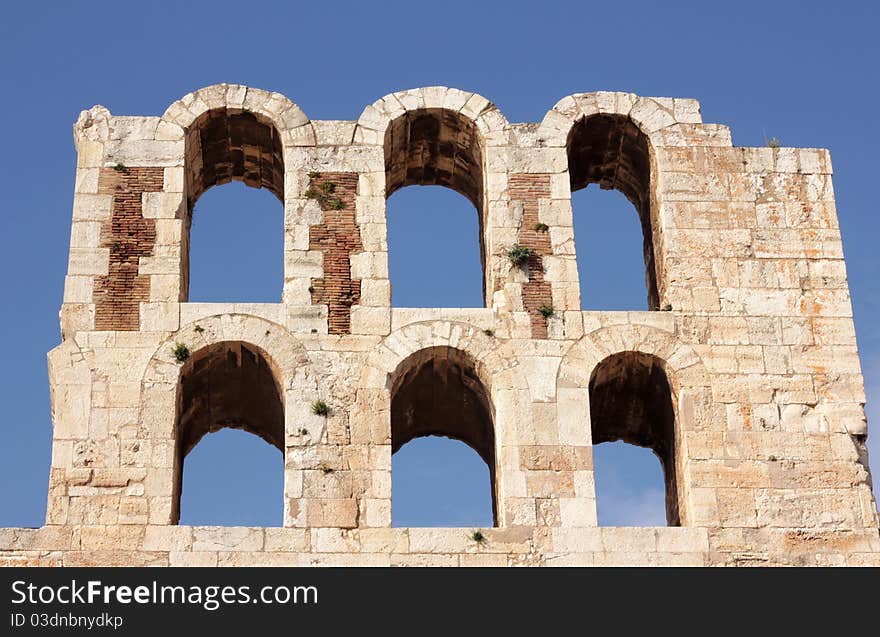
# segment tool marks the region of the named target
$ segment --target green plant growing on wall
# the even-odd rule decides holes
[[[312,413],[319,416],[327,416],[330,411],[329,407],[325,401],[321,400],[317,400],[311,404],[311,409]]]
[[[534,226],[534,230],[537,232],[547,232],[549,231],[549,227],[547,224],[543,223],[538,223]]]
[[[554,316],[555,312],[553,306],[549,305],[544,305],[539,308],[539,311],[545,319]]]
[[[190,356],[190,351],[188,347],[184,344],[180,343],[176,343],[172,351],[174,357],[177,362],[182,363],[186,362]]]
[[[527,262],[533,252],[527,247],[518,244],[511,247],[507,252],[507,256],[510,262],[515,266],[519,266]]]
[[[479,530],[474,530],[470,536],[470,540],[471,539],[478,544],[483,544],[488,540],[483,533]]]
[[[341,210],[345,208],[344,202],[337,196],[331,196],[336,192],[337,186],[334,182],[328,180],[316,185],[315,180],[320,177],[320,172],[312,171],[308,173],[310,180],[309,186],[304,195],[306,198],[318,201],[321,208],[325,210]]]

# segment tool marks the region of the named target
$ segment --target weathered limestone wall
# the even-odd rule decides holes
[[[287,97],[241,86],[219,84],[188,95],[159,117],[115,117],[100,106],[83,112],[75,127],[78,161],[69,265],[61,316],[63,342],[49,354],[54,440],[46,527],[0,530],[0,562],[59,564],[855,564],[880,564],[878,517],[867,470],[863,389],[827,150],[733,147],[727,127],[702,123],[697,101],[613,93],[578,94],[561,100],[539,124],[509,124],[497,108],[479,95],[435,86],[389,95],[367,108],[357,122],[311,121]],[[272,370],[281,400],[285,462],[284,528],[268,529],[176,526],[183,442],[181,379],[197,374],[196,362],[231,344],[240,355],[255,355]],[[470,529],[391,529],[392,394],[424,356],[469,362],[471,381],[491,407],[497,525],[480,544],[470,539]],[[592,464],[590,388],[593,372],[609,355],[638,351],[666,377],[675,416],[667,467],[679,528],[597,528]],[[391,309],[384,199],[396,188],[415,183],[447,185],[472,199],[480,217],[486,309]],[[189,216],[198,193],[230,178],[269,188],[284,200],[285,277],[281,304],[200,304],[187,302]],[[593,182],[625,192],[642,216],[652,310],[644,312],[582,312],[573,236],[571,191]],[[532,250],[527,262],[514,266],[506,253],[517,244]],[[327,417],[311,413],[316,399],[330,405]],[[184,344],[192,359],[178,362],[172,352]],[[272,436],[252,421],[241,424],[268,439]]]

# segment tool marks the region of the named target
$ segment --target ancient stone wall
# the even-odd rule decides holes
[[[185,96],[159,117],[120,117],[99,106],[83,112],[74,128],[78,157],[69,264],[61,313],[62,343],[49,354],[54,436],[46,525],[39,529],[0,529],[0,561],[9,564],[337,564],[353,565],[880,564],[878,517],[866,463],[864,393],[827,152],[815,149],[733,147],[727,127],[702,123],[697,101],[603,92],[564,97],[538,124],[510,124],[495,106],[477,94],[437,86],[395,93],[367,107],[357,121],[312,121],[285,96],[242,86],[216,85]],[[443,184],[469,197],[479,213],[486,304],[484,309],[395,309],[390,305],[385,214],[386,195],[408,184]],[[272,190],[284,203],[284,289],[280,304],[187,303],[190,214],[203,190],[231,179]],[[284,528],[192,527],[177,525],[182,457],[220,421],[248,429],[284,450]],[[445,433],[470,443],[489,464],[493,480],[496,526],[475,543],[469,529],[391,528],[391,451],[424,433]],[[644,312],[582,311],[573,235],[571,192],[592,183],[619,190],[632,201],[641,217],[650,309]],[[666,479],[669,528],[597,527],[591,443],[618,438],[652,448],[662,458]],[[434,381],[448,389],[439,403],[426,397]],[[531,251],[520,264],[508,257],[517,245]],[[322,399],[330,413],[314,415],[310,405]],[[179,343],[190,353],[185,361],[174,355]]]

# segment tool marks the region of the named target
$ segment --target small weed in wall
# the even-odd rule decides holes
[[[489,328],[485,329],[484,328],[483,332],[486,336],[493,337],[494,335],[494,331],[491,329],[487,329]]]
[[[515,266],[519,266],[528,261],[533,252],[530,249],[524,246],[519,245],[515,245],[508,250],[507,255],[510,262]]]
[[[780,148],[780,141],[775,137],[771,137],[766,143],[767,147],[773,149]]]
[[[303,428],[300,428],[298,432],[301,436],[305,436],[309,433],[307,429]]]
[[[314,184],[315,180],[320,177],[320,173],[314,171],[309,173],[310,184],[304,195],[306,198],[316,200],[322,209],[327,210],[341,210],[345,208],[344,202],[338,197],[332,196],[336,190],[336,184],[331,181],[325,181],[319,184],[317,189]]]
[[[322,400],[318,400],[313,402],[311,406],[312,413],[319,416],[327,416],[330,411],[329,407],[326,402]]]
[[[549,227],[547,224],[543,223],[537,223],[534,227],[535,232],[540,232],[545,233],[549,231]]]
[[[177,362],[182,363],[186,362],[190,356],[190,352],[187,346],[181,343],[177,343],[172,351],[174,357]]]
[[[204,332],[204,328],[202,326],[198,325],[197,324],[194,328],[194,330],[195,332],[200,334]]]
[[[541,307],[540,306],[539,311],[545,319],[554,316],[555,312],[554,308],[549,305],[545,305]]]
[[[479,530],[474,530],[469,538],[478,544],[484,544],[487,540],[484,534]]]
[[[671,304],[665,304],[661,309],[661,311],[667,312],[671,312],[672,310],[673,309]]]
[[[331,467],[325,466],[321,466],[321,470],[324,475],[328,475],[329,474],[334,473],[334,469]]]
[[[119,172],[125,171],[126,167],[123,163],[119,162],[113,166],[113,169]]]

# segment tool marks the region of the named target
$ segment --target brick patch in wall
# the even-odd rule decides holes
[[[519,201],[523,207],[523,217],[519,232],[518,241],[520,245],[530,249],[532,253],[528,261],[529,281],[523,284],[522,295],[524,308],[530,315],[532,338],[548,338],[547,320],[541,313],[540,309],[545,306],[552,306],[551,284],[544,279],[544,271],[542,256],[552,254],[549,233],[545,230],[539,229],[538,206],[539,199],[550,199],[550,176],[546,174],[511,174],[508,185],[511,205]]]
[[[325,214],[323,224],[310,227],[309,249],[323,251],[323,278],[311,279],[311,294],[312,304],[328,304],[328,333],[333,334],[350,334],[350,308],[360,301],[361,280],[352,280],[351,273],[350,256],[363,250],[360,231],[355,219],[355,209],[359,174],[351,172],[328,172],[317,174],[311,178],[308,196],[317,200]]]
[[[144,218],[142,212],[142,196],[144,192],[157,192],[163,189],[164,169],[160,167],[121,167],[117,168],[102,168],[99,175],[98,193],[113,195],[112,209],[110,219],[102,224],[99,246],[110,248],[108,275],[96,276],[94,281],[93,300],[95,304],[95,329],[131,331],[140,329],[140,302],[149,300],[150,286],[150,277],[138,274],[140,257],[152,255],[156,237],[155,220]]]

